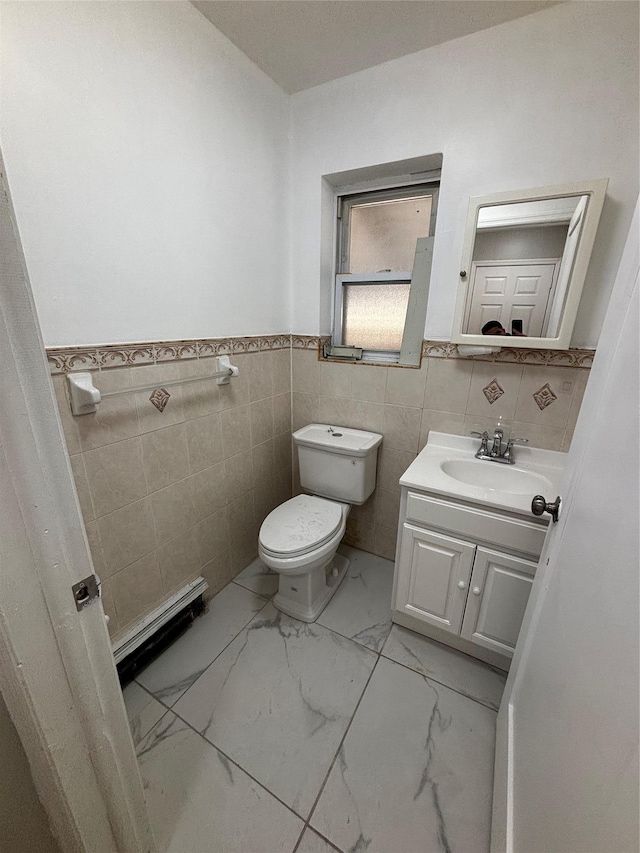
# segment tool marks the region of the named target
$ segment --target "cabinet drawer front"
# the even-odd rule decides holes
[[[479,547],[475,558],[461,635],[466,639],[509,656],[513,654],[533,582],[536,567],[536,563]]]
[[[407,520],[463,535],[470,540],[489,542],[505,548],[538,557],[541,553],[546,533],[547,527],[523,520],[507,518],[482,509],[460,506],[428,496],[409,491],[407,495]]]
[[[443,629],[457,634],[460,630],[475,548],[467,543],[454,538],[428,532],[404,523],[402,530],[402,541],[399,563],[399,580],[396,595],[395,607],[414,617]]]

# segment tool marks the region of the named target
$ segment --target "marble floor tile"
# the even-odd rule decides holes
[[[419,851],[470,851],[481,853],[489,851],[496,714],[490,709],[381,656],[309,823],[343,851],[366,851],[370,853],[415,853]]]
[[[301,816],[306,816],[311,808],[376,661],[375,655],[361,646],[318,625],[299,622],[278,612],[270,602],[227,648],[174,707],[177,713]]]
[[[347,546],[341,546],[339,552],[350,559],[350,566],[336,593],[318,619],[318,624],[325,626],[377,652],[381,650],[392,626],[391,617],[391,601],[394,566],[393,561]]]
[[[188,630],[137,676],[136,680],[165,704],[171,707],[233,639],[267,603],[265,599],[231,582],[209,602],[208,611],[196,619]]]
[[[429,678],[453,689],[495,710],[499,709],[506,678],[506,674],[477,659],[399,626],[395,624],[381,652],[384,656],[404,665]]]
[[[169,853],[266,853],[293,851],[303,827],[301,820],[171,712],[139,743],[137,751],[150,820],[159,850]]]
[[[279,575],[264,564],[262,560],[258,557],[248,566],[234,578],[234,582],[252,591],[257,594],[270,598],[277,592],[279,583]]]
[[[136,746],[142,739],[161,718],[167,712],[166,708],[144,689],[133,681],[122,691],[133,740]]]
[[[327,842],[312,829],[307,827],[294,853],[336,853],[336,848]]]

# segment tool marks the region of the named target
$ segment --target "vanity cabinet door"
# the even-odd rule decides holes
[[[402,540],[399,559],[395,607],[410,616],[456,634],[460,632],[475,550],[475,546],[455,538],[434,533],[405,523],[402,529]]]
[[[463,638],[512,658],[537,566],[536,563],[478,546],[474,564],[461,634]]]

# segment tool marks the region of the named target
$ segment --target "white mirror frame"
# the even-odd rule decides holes
[[[549,186],[527,190],[519,190],[470,198],[468,215],[464,241],[456,306],[451,339],[453,343],[484,347],[509,346],[537,349],[569,349],[571,338],[608,184],[608,179],[598,179],[590,181]],[[560,326],[556,337],[524,337],[510,338],[508,345],[501,336],[463,333],[463,325],[467,295],[471,282],[470,276],[479,210],[483,207],[500,205],[508,203],[527,202],[582,195],[589,196],[583,227],[576,255]]]

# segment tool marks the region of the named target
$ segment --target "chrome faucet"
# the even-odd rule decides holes
[[[477,459],[499,462],[505,464],[515,464],[515,458],[512,450],[514,445],[523,445],[528,444],[528,439],[522,438],[515,438],[509,439],[503,449],[503,442],[504,434],[502,429],[496,428],[494,431],[491,450],[488,445],[490,437],[486,430],[482,433],[473,431],[469,434],[481,438],[481,443],[475,455]]]

